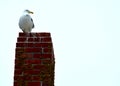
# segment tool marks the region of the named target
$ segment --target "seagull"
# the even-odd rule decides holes
[[[22,16],[20,17],[19,22],[19,28],[25,33],[30,33],[33,28],[34,28],[34,25],[33,20],[29,14],[33,14],[33,12],[29,10],[24,10],[24,12]]]

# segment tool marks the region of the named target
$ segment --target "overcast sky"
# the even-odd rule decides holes
[[[34,15],[32,15],[35,24],[35,28],[31,31],[36,32],[50,32],[52,36],[53,43],[56,63],[55,74],[55,86],[120,86],[120,0],[0,0],[0,28],[1,32],[0,37],[1,41],[0,46],[0,86],[13,86],[14,66],[15,52],[15,48],[17,40],[18,34],[21,31],[18,26],[19,17],[21,16],[24,9],[28,9],[34,12]]]

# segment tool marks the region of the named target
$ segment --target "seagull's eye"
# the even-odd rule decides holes
[[[29,12],[29,10],[24,10],[27,12]]]

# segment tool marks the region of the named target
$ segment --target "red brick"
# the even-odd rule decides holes
[[[15,59],[15,63],[17,66],[21,66],[23,64],[23,60],[19,59]]]
[[[28,38],[28,42],[33,42],[34,40],[32,37],[30,38]]]
[[[15,65],[15,69],[19,69],[23,66],[18,65]]]
[[[24,74],[31,75],[39,75],[41,71],[39,70],[25,70]]]
[[[22,68],[25,70],[29,70],[33,68],[32,65],[33,64],[24,64]]]
[[[47,74],[45,75],[43,80],[46,81],[51,81],[51,77],[50,74]]]
[[[29,37],[37,37],[36,34],[37,33],[32,33],[34,32],[30,33],[29,32]]]
[[[42,54],[35,54],[34,53],[33,58],[37,58],[41,59],[42,58]]]
[[[16,53],[19,53],[24,52],[24,48],[18,48],[17,46],[16,51]]]
[[[42,57],[45,58],[51,59],[52,58],[52,54],[42,54]]]
[[[41,77],[39,76],[32,76],[32,80],[36,81],[40,81],[41,79]]]
[[[34,38],[34,42],[40,42],[40,38]]]
[[[19,37],[33,37],[34,35],[34,33],[19,33]]]
[[[53,62],[50,60],[42,60],[42,64],[49,64]]]
[[[42,48],[25,48],[25,52],[28,52],[26,53],[31,52],[42,52]]]
[[[35,43],[34,46],[37,47],[41,47],[43,45],[40,43]]]
[[[43,81],[42,86],[53,86],[48,83],[51,81],[46,81],[48,82],[44,82]]]
[[[34,53],[33,58],[46,59],[51,59],[52,58],[52,54],[35,54]]]
[[[16,59],[28,58],[32,58],[33,57],[32,53],[28,53],[25,52],[21,53],[17,53],[15,57],[16,57]]]
[[[43,70],[41,69],[46,68],[46,65],[40,65],[42,64],[38,65],[33,65],[33,69],[40,69]]]
[[[42,48],[33,48],[33,52],[37,52],[41,53],[42,52]]]
[[[41,36],[50,36],[50,33],[43,32],[42,31]]]
[[[26,35],[26,33],[21,33],[20,31],[19,36],[20,37],[25,37]]]
[[[40,42],[40,38],[30,37],[29,39],[28,37],[28,42]]]
[[[41,64],[41,60],[39,59],[33,59],[29,60],[25,60],[25,64]]]
[[[15,59],[15,64],[19,63],[19,60],[17,59]]]
[[[49,37],[45,37],[47,38],[41,38],[41,42],[51,42],[51,38]]]
[[[50,33],[49,32],[45,32],[37,33],[31,32],[33,33],[28,33],[29,36],[34,36],[39,37],[44,36],[45,37],[50,36]],[[25,37],[26,35],[26,33],[21,33],[20,31],[19,36],[21,37]]]
[[[33,52],[33,48],[25,48],[25,52],[29,53],[27,52]]]
[[[52,48],[44,48],[43,51],[43,53],[52,53],[53,49],[52,51]]]
[[[20,69],[15,69],[15,75],[21,75],[22,74],[22,70]]]
[[[23,80],[31,81],[32,80],[32,76],[30,75],[24,75],[23,78]]]
[[[24,55],[24,51],[23,53],[17,53],[16,55],[16,59],[22,59],[26,58],[26,55]]]
[[[25,43],[16,43],[16,47],[26,47],[28,45]]]
[[[23,76],[17,75],[15,75],[14,78],[14,80],[20,80],[18,81],[23,80]]]
[[[27,58],[27,54],[23,53],[22,55],[21,53],[21,58]]]
[[[16,47],[34,47],[34,43],[16,43]]]
[[[34,43],[27,43],[27,47],[34,47]]]
[[[33,54],[31,53],[23,53],[21,56],[25,58],[33,58]]]
[[[35,65],[34,64],[33,69],[40,69],[43,73],[44,71],[44,75],[46,72],[46,74],[50,73],[50,66],[48,65]]]
[[[22,65],[18,64],[20,63],[18,59],[18,62],[16,60],[15,65],[15,69],[21,69],[22,67]]]
[[[19,86],[19,82],[14,82],[14,86]]]
[[[36,36],[39,37],[46,37],[50,36],[50,33],[43,32],[41,33],[36,33]]]
[[[40,47],[47,47],[51,48],[52,47],[52,43],[40,43],[43,45]]]
[[[37,47],[52,47],[52,43],[35,43],[34,46]]]
[[[20,37],[16,39],[18,40],[16,41],[21,42],[25,42],[26,40],[25,36],[24,38],[22,37],[21,39]]]
[[[27,86],[41,86],[40,80],[39,82],[27,82]]]

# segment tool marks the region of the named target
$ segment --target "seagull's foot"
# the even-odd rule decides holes
[[[30,33],[25,33],[26,37],[26,42],[28,42],[28,38],[30,37]]]

